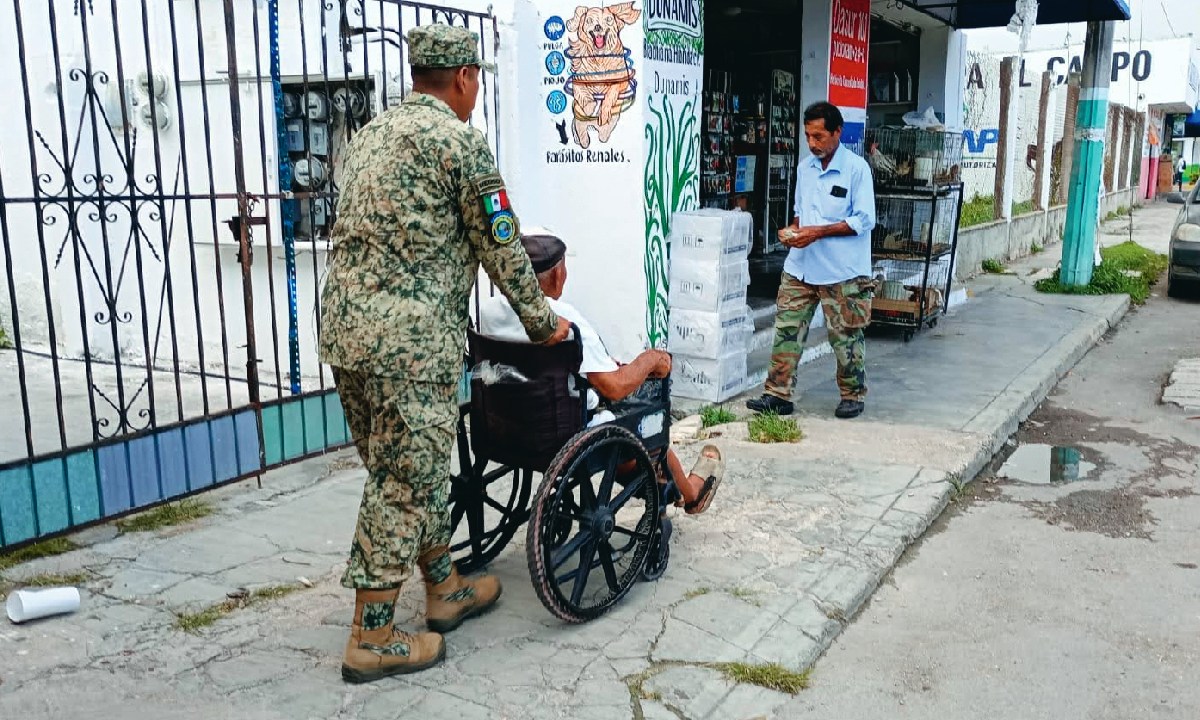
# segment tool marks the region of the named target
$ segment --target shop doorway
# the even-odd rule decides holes
[[[710,0],[705,7],[705,72],[700,204],[705,207],[745,210],[754,216],[754,254],[761,257],[780,250],[775,232],[790,222],[795,166],[800,140],[798,85],[801,57],[801,0]]]
[[[902,125],[904,114],[917,109],[918,85],[920,66],[920,30],[907,24],[894,24],[876,17],[872,19],[868,63],[867,130]]]
[[[709,0],[705,6],[705,79],[703,97],[700,203],[702,207],[745,210],[754,217],[751,296],[773,300],[786,251],[775,238],[778,230],[790,223],[794,200],[796,163],[805,151],[799,88],[802,66],[803,0]],[[903,115],[917,108],[921,45],[921,29],[900,19],[887,19],[876,16],[871,19],[867,104],[867,131],[903,124]]]

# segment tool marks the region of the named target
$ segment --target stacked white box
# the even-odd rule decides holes
[[[733,353],[744,354],[747,337],[751,330],[745,310],[745,304],[727,307],[718,312],[671,308],[667,349],[672,353],[707,359],[714,359]]]
[[[719,403],[741,392],[746,383],[746,350],[753,328],[746,306],[746,292],[750,281],[748,255],[751,248],[752,217],[744,212],[707,209],[674,215],[671,237],[670,320],[668,332],[668,348],[674,357],[672,392],[678,396]]]
[[[739,352],[716,359],[708,359],[677,355],[673,359],[672,380],[671,393],[680,397],[711,402],[721,402],[739,394],[745,388],[745,356]]]
[[[748,263],[713,264],[709,262],[681,258],[677,256],[672,259],[669,300],[671,309],[706,311],[711,312],[734,306],[744,305],[750,280]]]
[[[672,259],[681,258],[710,263],[714,265],[745,262],[751,249],[752,217],[746,212],[703,209],[689,212],[678,213],[673,216],[670,242]]]

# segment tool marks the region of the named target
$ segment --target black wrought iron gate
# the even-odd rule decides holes
[[[484,60],[494,60],[499,41],[491,14],[392,0],[0,0],[0,84],[11,103],[0,115],[0,247],[5,273],[0,289],[0,382],[5,421],[0,438],[0,547],[15,545],[196,492],[347,444],[348,432],[330,375],[317,361],[320,286],[331,241],[342,153],[357,129],[406,95],[407,63],[403,35],[412,26],[434,22],[467,26],[479,34]],[[499,93],[493,79],[486,78],[474,122],[499,150]]]

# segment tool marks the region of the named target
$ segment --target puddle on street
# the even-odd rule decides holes
[[[1042,485],[1070,483],[1085,479],[1095,468],[1094,464],[1083,461],[1081,452],[1078,448],[1046,445],[1047,444],[1026,444],[1018,447],[999,470],[996,476],[1023,483]]]

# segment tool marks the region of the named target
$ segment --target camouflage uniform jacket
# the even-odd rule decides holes
[[[346,155],[327,280],[322,295],[321,361],[333,366],[417,381],[450,382],[460,377],[471,289],[481,264],[518,313],[532,340],[541,341],[552,335],[558,321],[544,298],[518,235],[519,231],[491,152],[482,134],[461,121],[443,101],[416,92],[397,108],[383,113],[354,136]],[[503,211],[495,209],[496,197],[503,197]]]

